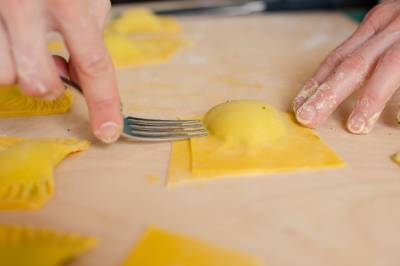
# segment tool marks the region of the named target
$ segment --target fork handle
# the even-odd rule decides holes
[[[83,94],[83,92],[81,88],[78,84],[71,80],[61,75],[59,76],[64,85],[74,88],[74,89],[82,94]]]
[[[61,75],[59,76],[63,84],[67,87],[71,87],[77,91],[82,95],[83,95],[83,91],[81,87],[75,82]],[[122,102],[120,108],[120,109],[123,114],[123,107]]]

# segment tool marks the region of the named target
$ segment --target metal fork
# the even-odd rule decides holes
[[[200,120],[172,120],[150,119],[130,116],[123,114],[124,120],[124,125],[122,135],[127,138],[133,140],[157,142],[164,141],[171,141],[188,139],[196,137],[201,137],[209,135],[207,131]],[[81,87],[77,84],[66,77],[60,76],[61,80],[66,87],[71,87],[82,94],[83,94]]]

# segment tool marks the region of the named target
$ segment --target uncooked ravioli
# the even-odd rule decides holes
[[[0,86],[0,117],[28,116],[37,115],[44,115],[62,113],[67,111],[71,107],[72,103],[72,94],[70,90],[66,90],[65,94],[58,98],[52,101],[48,101],[32,97],[26,95],[21,91],[20,87],[16,85],[10,86]]]
[[[165,230],[154,227],[150,227],[146,232],[123,265],[126,266],[210,266],[261,266],[262,264],[259,258],[249,255],[245,253],[231,250],[218,246],[210,244],[178,234],[169,232]]]
[[[211,109],[204,117],[204,123],[209,131],[209,136],[201,138],[194,138],[190,140],[177,142],[172,145],[171,161],[168,176],[168,185],[189,181],[221,177],[240,176],[251,174],[260,174],[278,172],[284,172],[309,169],[331,168],[343,166],[344,163],[337,154],[321,141],[319,137],[311,130],[297,125],[292,116],[288,114],[279,112],[271,106],[261,101],[248,100],[226,102]]]
[[[176,19],[168,17],[159,17],[149,10],[141,8],[133,8],[125,11],[119,16],[110,21],[107,25],[104,32],[104,40],[114,63],[117,67],[121,67],[157,63],[161,63],[168,60],[181,48],[189,45],[191,43],[181,38],[181,27]],[[61,42],[57,41],[53,41],[48,44],[48,48],[54,52],[59,51],[63,46]]]
[[[51,230],[7,225],[0,225],[0,265],[9,266],[59,266],[64,265],[94,246],[97,242],[94,238],[82,236],[75,234],[69,234],[56,232]]]
[[[89,146],[89,142],[72,139],[53,139],[49,138],[33,139],[18,138],[14,137],[0,136],[0,209],[33,209],[41,207],[54,193],[53,169],[64,157],[71,153],[86,150]]]

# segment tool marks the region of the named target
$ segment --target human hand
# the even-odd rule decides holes
[[[0,0],[0,84],[6,85],[18,82],[25,93],[31,96],[52,100],[64,93],[64,88],[59,78],[59,73],[66,75],[79,82],[83,90],[88,107],[92,130],[97,137],[107,143],[117,141],[122,129],[122,117],[120,111],[120,102],[114,68],[110,57],[103,41],[102,30],[110,5],[109,0],[34,0]],[[60,57],[52,58],[47,48],[46,35],[47,31],[59,31],[63,37],[70,55],[69,63]]]
[[[382,2],[370,11],[356,31],[344,42],[329,55],[320,66],[313,78],[308,81],[294,100],[293,107],[297,120],[305,126],[313,128],[318,126],[329,117],[338,106],[342,102],[361,86],[364,90],[347,121],[347,127],[350,132],[357,134],[365,134],[370,132],[388,101],[400,86],[400,0]],[[400,121],[400,112],[397,117]]]

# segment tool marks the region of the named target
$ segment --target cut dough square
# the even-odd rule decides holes
[[[150,227],[143,236],[124,264],[124,266],[142,266],[146,265],[157,266],[176,266],[180,265],[185,266],[259,266],[263,265],[260,259],[256,257],[240,252],[227,249],[223,247],[212,245],[181,235],[173,233],[154,227]]]
[[[320,140],[320,138],[309,129],[304,128],[296,124],[291,116],[285,116],[285,120],[290,132],[288,137],[278,141],[272,145],[256,151],[247,150],[246,147],[240,147],[225,149],[223,144],[217,139],[213,137],[196,138],[190,139],[191,163],[191,169],[193,174],[199,176],[203,174],[210,175],[231,175],[258,174],[296,170],[330,168],[344,164],[339,156]]]

